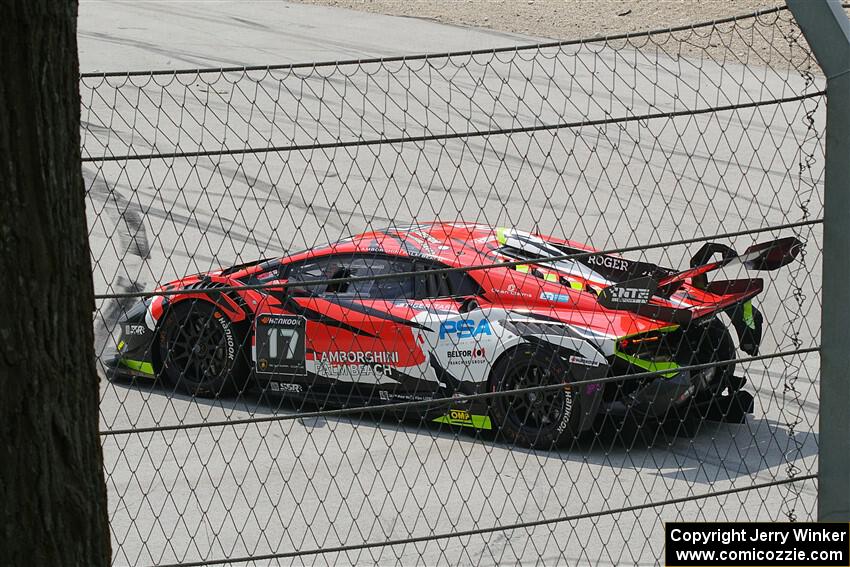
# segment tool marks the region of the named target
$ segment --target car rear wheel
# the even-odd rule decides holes
[[[723,403],[725,399],[724,390],[727,396],[734,396],[743,384],[734,377],[736,365],[734,361],[715,366],[713,379],[709,386],[698,393],[691,402],[691,412],[699,417],[700,421],[727,416],[732,408],[726,407]],[[734,360],[736,356],[736,347],[729,330],[718,318],[714,318],[692,339],[694,356],[693,364],[727,361]]]
[[[580,414],[576,389],[569,385],[570,375],[568,366],[556,353],[531,345],[525,345],[512,350],[500,359],[493,368],[493,391],[521,390],[543,386],[564,385],[559,388],[495,397],[491,406],[491,412],[497,424],[499,435],[506,441],[533,448],[548,449],[566,444],[577,437]]]
[[[245,332],[231,322],[221,310],[208,303],[200,301],[187,301],[179,303],[168,312],[159,333],[157,360],[157,371],[168,382],[186,393],[201,397],[215,397],[231,394],[244,388],[248,374],[248,363],[244,354]]]

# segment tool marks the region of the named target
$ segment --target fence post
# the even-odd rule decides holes
[[[820,411],[819,422],[818,517],[820,521],[850,521],[850,22],[839,0],[785,0],[827,78],[826,144],[822,277],[823,281],[821,343]]]

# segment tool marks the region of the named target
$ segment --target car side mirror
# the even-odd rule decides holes
[[[472,296],[463,299],[459,307],[459,313],[466,313],[480,308],[479,304],[476,297]]]

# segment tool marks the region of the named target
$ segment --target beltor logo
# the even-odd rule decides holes
[[[471,348],[469,349],[463,349],[449,350],[446,354],[449,365],[469,365],[482,364],[486,362],[485,355],[485,349],[481,348]]]

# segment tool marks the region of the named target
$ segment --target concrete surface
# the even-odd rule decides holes
[[[822,213],[822,107],[814,100],[718,113],[512,135],[387,145],[226,156],[85,163],[96,292],[147,289],[180,275],[334,240],[365,228],[432,218],[472,220],[560,235],[605,248],[659,242],[793,222]],[[356,544],[591,512],[742,486],[817,471],[817,357],[809,356],[747,364],[746,371],[757,396],[756,414],[745,425],[706,425],[694,439],[659,440],[650,448],[593,443],[554,453],[524,451],[446,428],[364,419],[313,419],[186,431],[103,437],[116,565],[144,565],[234,557]],[[673,38],[395,63],[148,77],[87,77],[81,81],[84,156],[242,148],[461,132],[698,108],[792,96],[822,88],[822,79],[757,65],[758,61],[680,58]],[[292,63],[515,45],[530,38],[401,18],[278,2],[81,2],[79,53],[84,72]],[[280,564],[656,564],[662,562],[663,520],[783,520],[790,509],[802,520],[815,513],[815,484],[806,482],[688,503],[512,531],[349,553],[307,556]],[[102,382],[103,430],[293,412],[266,398],[203,402],[140,384]],[[799,231],[809,242],[803,265],[768,275],[760,304],[768,324],[762,353],[817,345],[820,310],[819,233],[809,228]],[[95,318],[99,351],[109,354],[116,317],[132,302],[103,301]],[[629,255],[683,267],[697,245]],[[743,23],[704,40],[756,31]],[[770,233],[734,240],[737,249],[770,237]],[[797,396],[783,388],[796,375]],[[815,130],[806,130],[806,112],[813,116]],[[798,167],[812,153],[812,169]]]

